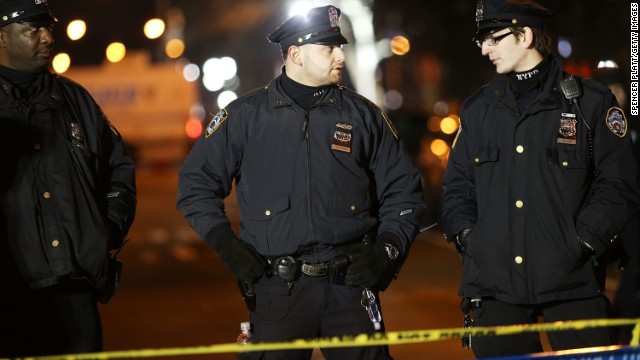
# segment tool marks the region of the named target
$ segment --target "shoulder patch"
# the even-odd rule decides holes
[[[389,118],[387,114],[383,111],[381,111],[381,114],[385,122],[393,134],[396,139],[396,140],[400,140],[399,137],[399,135],[391,120]]]
[[[608,110],[606,118],[606,123],[608,128],[616,135],[622,138],[626,135],[628,127],[626,118],[624,114],[623,110],[617,107],[613,107]]]
[[[206,129],[205,136],[207,138],[213,134],[226,119],[228,116],[226,109],[222,109],[215,115],[214,115],[212,119],[208,125]]]

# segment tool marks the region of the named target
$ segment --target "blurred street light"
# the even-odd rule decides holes
[[[158,18],[154,18],[147,21],[144,26],[143,30],[146,37],[150,39],[156,39],[160,37],[164,33],[165,29],[165,25],[164,21]]]
[[[69,69],[71,63],[70,56],[66,53],[60,53],[55,56],[52,61],[52,65],[53,69],[56,73],[61,74],[65,72]]]
[[[106,56],[107,60],[113,63],[119,62],[120,61],[125,57],[126,53],[126,48],[124,44],[119,42],[114,42],[109,45],[106,50]]]
[[[75,41],[80,39],[85,35],[86,31],[86,23],[82,20],[72,20],[67,27],[67,35],[71,40]]]

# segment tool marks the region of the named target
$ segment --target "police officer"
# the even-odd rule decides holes
[[[124,142],[86,90],[76,83],[48,71],[54,41],[52,31],[57,19],[51,14],[46,0],[0,0],[0,117],[4,138],[0,143],[0,259],[0,357],[10,357],[102,351],[102,328],[97,302],[105,300],[114,283],[108,281],[109,267],[108,250],[118,248],[132,223],[136,206],[134,167],[126,152]]]
[[[465,102],[461,110],[461,126],[451,152],[443,183],[443,216],[446,236],[460,250],[464,268],[459,294],[470,301],[473,321],[476,326],[489,326],[534,323],[540,315],[548,322],[581,319],[610,317],[610,304],[604,293],[608,251],[617,241],[625,224],[638,207],[640,190],[636,181],[637,170],[627,132],[628,121],[610,90],[595,81],[572,77],[563,71],[560,63],[550,55],[550,42],[543,29],[544,19],[552,15],[551,11],[532,1],[482,0],[477,3],[476,16],[478,28],[474,40],[496,68],[497,76]],[[472,337],[471,344],[476,357],[492,357],[537,352],[542,350],[538,334],[527,332],[517,335],[494,337]],[[615,341],[609,328],[600,327],[587,330],[548,332],[549,342],[554,350],[610,345]]]
[[[387,115],[368,100],[350,90],[338,85],[345,67],[342,45],[347,43],[339,28],[340,10],[332,5],[312,8],[306,16],[293,16],[267,37],[273,43],[280,44],[284,60],[283,72],[266,86],[239,98],[213,116],[203,135],[197,142],[180,171],[178,207],[201,237],[216,249],[223,263],[240,282],[249,301],[255,341],[277,341],[375,332],[375,326],[361,302],[365,288],[374,296],[388,285],[407,255],[424,210],[419,176]],[[327,359],[389,359],[387,346],[322,350]],[[235,180],[241,220],[239,237],[232,231],[222,201],[230,192]],[[312,350],[292,350],[266,354],[281,359],[309,359]],[[241,356],[258,358],[261,354],[251,352]]]
[[[621,234],[621,246],[616,250],[624,250],[627,256],[622,258],[620,262],[613,263],[623,269],[613,301],[613,316],[621,318],[636,318],[640,316],[640,273],[639,269],[640,255],[640,213],[637,214],[626,224]],[[593,79],[610,88],[622,109],[629,110],[628,93],[629,85],[624,73],[617,67],[604,67],[596,69],[593,75]],[[628,135],[632,143],[637,164],[640,166],[640,124],[637,118],[631,118],[628,125]],[[619,333],[619,340],[621,344],[630,344],[632,326],[615,328]]]

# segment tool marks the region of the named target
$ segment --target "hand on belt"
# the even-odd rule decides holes
[[[339,255],[332,260],[325,262],[317,263],[301,262],[290,256],[280,257],[269,261],[272,268],[272,274],[276,275],[286,282],[291,287],[293,282],[298,279],[300,273],[312,277],[327,277],[330,282],[337,284],[344,284],[344,279],[349,262],[348,257],[344,255]]]

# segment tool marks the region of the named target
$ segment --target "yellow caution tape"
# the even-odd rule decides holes
[[[349,335],[312,339],[301,339],[278,342],[251,343],[244,345],[234,343],[192,347],[119,351],[35,357],[26,357],[21,359],[48,360],[82,360],[153,357],[225,353],[278,350],[346,347],[363,346],[393,345],[446,340],[459,338],[463,336],[493,336],[510,335],[524,332],[557,331],[572,329],[579,330],[589,328],[608,326],[612,327],[630,325],[635,325],[632,334],[631,346],[638,346],[640,335],[640,318],[636,319],[598,319],[502,326],[403,331],[369,334]]]

